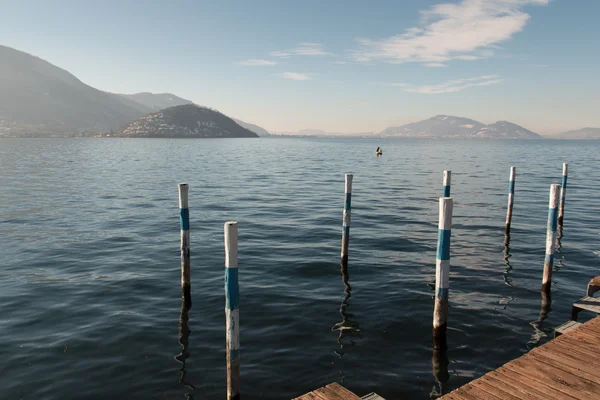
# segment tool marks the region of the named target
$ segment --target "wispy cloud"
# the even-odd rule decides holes
[[[446,67],[447,65],[443,63],[426,63],[424,64],[426,67],[441,68]]]
[[[249,60],[244,60],[237,63],[238,65],[247,66],[273,66],[277,64],[277,62],[271,60],[259,59],[247,59]]]
[[[425,94],[439,94],[457,92],[473,87],[482,86],[487,86],[504,82],[498,75],[487,75],[478,77],[451,80],[440,84],[434,85],[413,86],[404,84],[391,84],[391,86],[399,86],[404,87],[406,92]]]
[[[286,79],[289,79],[299,81],[304,81],[313,79],[307,74],[292,72],[285,72],[280,74],[280,76]]]
[[[288,58],[292,56],[317,56],[330,55],[333,53],[327,52],[323,49],[323,45],[319,43],[307,42],[303,42],[298,44],[298,46],[290,50],[276,51],[271,52],[270,55],[274,57],[284,58]]]
[[[427,64],[438,64],[457,59],[468,61],[491,57],[498,44],[509,39],[515,34],[523,30],[530,17],[522,8],[528,5],[547,5],[550,0],[462,0],[458,3],[441,3],[421,12],[422,22],[421,26],[407,29],[404,33],[379,40],[359,39],[359,48],[352,50],[353,59],[361,62],[377,60],[395,63],[417,62]]]

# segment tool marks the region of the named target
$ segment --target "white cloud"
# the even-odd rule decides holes
[[[523,30],[530,17],[522,8],[528,5],[547,5],[550,0],[462,0],[458,3],[445,3],[434,5],[429,9],[421,12],[422,17],[422,26],[409,28],[404,33],[377,40],[359,39],[359,48],[352,51],[353,57],[356,61],[380,60],[393,63],[420,62],[418,63],[436,64],[458,59],[467,61],[491,57],[493,53],[492,48],[509,39],[515,34]]]
[[[280,74],[280,76],[286,79],[301,81],[311,80],[312,79],[308,74],[291,72],[285,72]]]
[[[269,60],[259,59],[247,59],[249,60],[244,60],[237,63],[238,65],[247,66],[273,66],[277,64],[277,62]]]
[[[446,67],[447,65],[443,63],[425,63],[424,65],[428,67],[440,68],[441,67]]]
[[[342,65],[349,63],[346,61],[335,61],[332,63]]]
[[[315,56],[330,55],[333,53],[326,52],[323,48],[322,44],[318,43],[307,42],[299,43],[297,47],[293,49],[281,51],[274,51],[270,53],[271,56],[276,57],[284,58],[288,58],[292,56]]]
[[[461,79],[452,80],[439,84],[435,85],[413,86],[409,86],[404,89],[407,92],[425,94],[437,94],[457,92],[473,87],[482,86],[487,86],[504,82],[498,75],[487,75],[478,77]],[[396,86],[394,83],[392,86]]]

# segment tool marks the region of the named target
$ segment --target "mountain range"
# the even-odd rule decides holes
[[[246,136],[246,129],[262,137],[270,136],[268,131],[257,125],[234,119],[239,128],[232,128],[228,122],[223,125],[222,114],[207,107],[197,106],[191,101],[169,93],[153,93],[119,94],[106,92],[87,85],[70,73],[39,58],[12,48],[0,45],[0,136],[50,136],[76,134],[117,132],[122,135],[129,136],[124,132],[133,132],[132,123],[136,126],[150,126],[150,121],[158,121],[157,112],[177,106],[196,106],[178,109],[176,113],[182,124],[176,126],[187,127],[201,137],[205,134],[228,138],[234,131]],[[540,135],[513,123],[501,121],[488,125],[470,119],[446,115],[438,115],[423,121],[387,128],[377,133],[343,134],[323,131],[318,129],[306,129],[295,132],[286,132],[285,135],[324,137],[413,137],[436,138],[541,139]],[[566,139],[600,139],[600,128],[585,128],[547,136],[551,138]],[[209,115],[217,119],[211,122],[216,126],[228,126],[225,130],[193,130],[210,123],[206,119]],[[187,122],[193,116],[197,116],[196,128]],[[180,112],[191,113],[184,117]],[[168,119],[169,113],[162,116]]]
[[[21,136],[49,136],[116,131],[123,132],[126,126],[139,118],[166,108],[183,105],[192,105],[192,102],[169,93],[154,94],[146,92],[129,95],[105,92],[87,85],[68,72],[44,60],[26,53],[4,46],[0,46],[0,135]],[[202,130],[200,137],[207,134],[216,137],[229,137],[238,133],[245,138],[248,134],[247,129],[238,125],[246,125],[260,136],[268,135],[267,131],[258,126],[241,121],[231,122],[238,127],[232,127],[221,118],[225,115],[206,108],[201,112],[193,108],[185,108],[184,111],[191,114],[185,117],[179,111],[176,115],[186,121],[192,115],[202,117],[197,121],[200,125],[209,123],[207,116],[215,117],[214,126],[228,126],[225,130],[214,129]],[[181,131],[181,136],[187,136]],[[187,126],[185,121],[182,126]]]
[[[482,123],[471,119],[445,115],[437,115],[437,116],[418,122],[406,124],[401,126],[389,127],[380,132],[377,136],[384,137],[425,137],[448,138],[476,138],[499,139],[541,139],[541,136],[518,125],[505,121],[501,121],[488,125]]]

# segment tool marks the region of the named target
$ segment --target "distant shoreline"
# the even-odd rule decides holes
[[[588,138],[584,139],[570,138],[542,137],[538,138],[493,138],[471,137],[446,137],[424,136],[381,137],[377,136],[370,137],[362,136],[318,136],[274,135],[266,137],[241,137],[237,138],[221,137],[188,137],[184,136],[164,137],[149,136],[145,137],[109,136],[85,136],[69,135],[53,136],[13,135],[0,135],[0,139],[74,139],[189,139],[194,140],[217,139],[262,139],[266,140],[277,139],[336,139],[340,140],[355,139],[359,139],[396,140],[408,139],[415,140],[444,140],[442,141],[455,140],[502,141],[538,141],[543,140],[570,141],[599,141],[600,139]]]

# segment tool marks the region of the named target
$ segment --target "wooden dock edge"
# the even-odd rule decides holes
[[[591,320],[574,328],[545,344],[535,348],[523,355],[441,397],[445,400],[508,399],[557,399],[568,398],[585,399],[600,398],[600,365],[597,360],[600,355],[600,317],[596,317]]]

